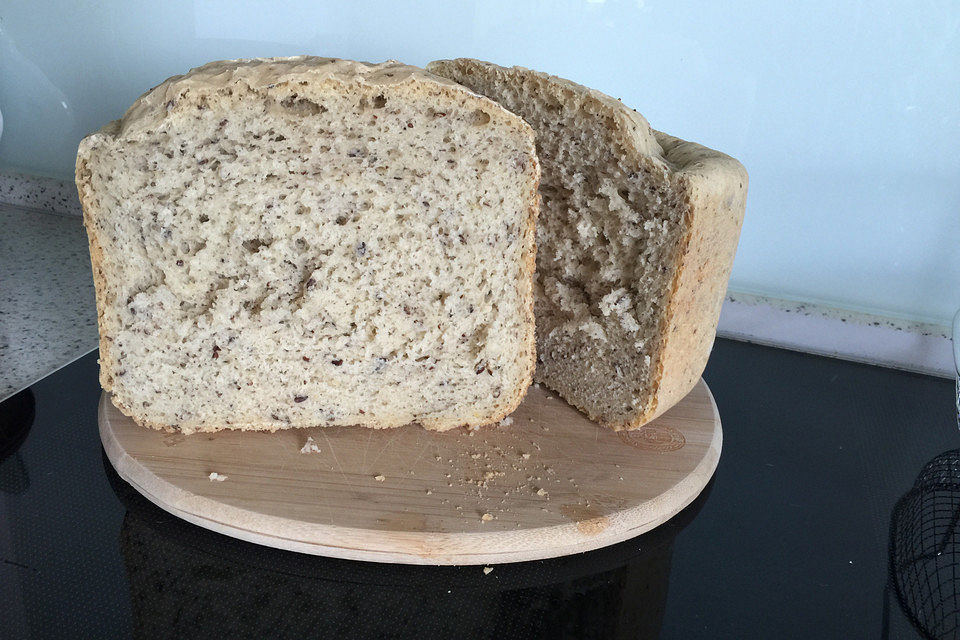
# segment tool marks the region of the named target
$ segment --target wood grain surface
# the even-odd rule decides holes
[[[434,433],[412,425],[386,431],[347,427],[289,430],[272,433],[227,431],[189,436],[143,429],[118,411],[104,392],[99,407],[100,436],[108,456],[120,476],[158,506],[199,526],[260,544],[305,553],[368,561],[419,564],[490,564],[541,559],[591,550],[636,536],[668,520],[701,493],[716,468],[723,442],[719,416],[708,386],[701,380],[688,396],[657,420],[633,432],[614,432],[595,425],[548,390],[534,386],[516,412],[502,426]],[[310,436],[320,451],[300,452]],[[211,480],[211,473],[227,479]]]

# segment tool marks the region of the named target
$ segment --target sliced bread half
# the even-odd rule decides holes
[[[539,170],[531,128],[513,113],[461,86],[400,63],[369,64],[344,60],[299,57],[216,62],[172,78],[141,96],[123,117],[81,141],[76,174],[91,251],[99,317],[101,382],[118,408],[144,426],[185,432],[346,425],[392,427],[414,422],[436,430],[495,422],[516,408],[530,383],[534,362],[532,291]]]
[[[541,183],[542,211],[538,224],[536,317],[538,360],[536,378],[594,419],[617,430],[637,428],[676,404],[697,382],[709,356],[743,218],[748,177],[741,163],[719,152],[652,130],[644,118],[613,98],[564,79],[518,67],[508,68],[469,59],[435,61],[426,68],[493,99],[534,126],[543,174]]]

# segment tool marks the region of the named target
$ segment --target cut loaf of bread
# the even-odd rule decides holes
[[[77,180],[89,238],[99,314],[101,382],[119,409],[142,425],[185,432],[346,425],[392,427],[414,422],[436,430],[495,422],[518,406],[531,380],[534,363],[533,276],[539,170],[531,128],[513,113],[455,83],[395,62],[374,65],[344,60],[298,57],[215,62],[172,78],[140,97],[122,118],[81,141],[77,162]]]
[[[726,155],[652,130],[644,118],[615,99],[567,80],[518,67],[505,68],[473,59],[435,61],[426,68],[492,98],[533,125],[543,174],[541,184],[542,208],[538,223],[536,316],[538,360],[536,378],[594,419],[615,429],[633,429],[655,418],[680,400],[695,385],[709,357],[743,218],[748,176],[740,163]]]

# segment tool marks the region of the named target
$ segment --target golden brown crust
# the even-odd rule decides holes
[[[173,76],[146,92],[135,101],[120,120],[117,135],[124,137],[133,136],[157,126],[167,117],[169,102],[176,102],[189,93],[208,93],[240,82],[254,89],[268,89],[283,83],[306,80],[312,83],[320,83],[328,80],[353,81],[371,85],[398,85],[413,79],[425,80],[460,91],[465,89],[446,79],[428,73],[422,69],[392,60],[377,64],[342,59],[311,56],[224,60],[211,62],[190,70],[187,74]]]
[[[664,319],[664,345],[658,364],[657,386],[653,406],[628,423],[608,425],[616,429],[634,429],[654,419],[673,406],[693,388],[702,374],[711,351],[743,220],[749,178],[744,167],[735,159],[700,145],[657,132],[658,139],[665,151],[667,160],[677,167],[675,177],[684,190],[688,207],[687,231],[680,248],[680,254]]]
[[[90,180],[90,173],[85,155],[85,144],[81,143],[76,164],[76,183],[83,211],[84,226],[87,232],[97,308],[98,331],[100,336],[99,345],[100,381],[102,388],[108,391],[112,389],[112,371],[109,365],[112,361],[109,355],[109,333],[105,326],[105,310],[110,301],[103,268],[104,254],[94,223],[96,213]],[[108,125],[104,129],[115,125],[116,121]]]

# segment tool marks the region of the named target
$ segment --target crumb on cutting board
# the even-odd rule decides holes
[[[222,482],[228,479],[227,475],[220,474],[216,472],[211,472],[208,477],[210,481]]]
[[[500,421],[500,426],[509,426],[513,424],[513,418],[509,416],[507,416]]]
[[[483,568],[483,571],[484,575],[488,575],[493,571],[493,567],[487,566]]]
[[[481,520],[482,522],[486,522],[490,521],[494,519],[494,516],[489,513],[483,513],[481,516]]]
[[[308,436],[304,445],[300,450],[300,454],[319,453],[322,452],[320,448],[316,443],[311,436]]]
[[[385,477],[383,474],[379,474],[373,477],[378,482],[383,482],[385,481]]]

